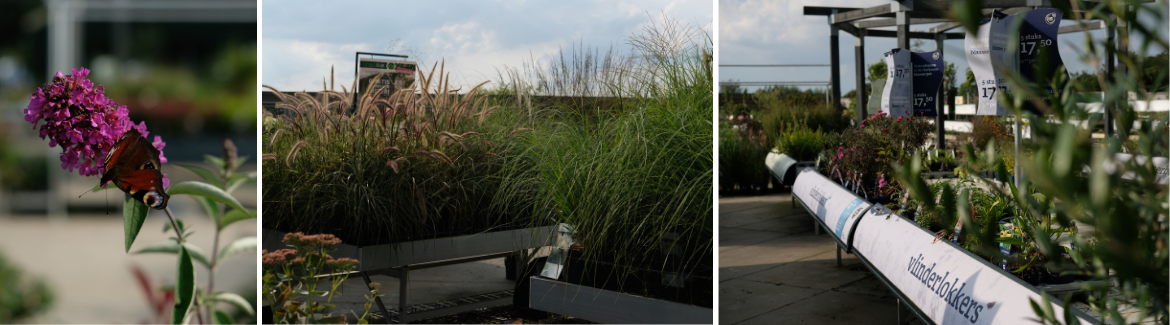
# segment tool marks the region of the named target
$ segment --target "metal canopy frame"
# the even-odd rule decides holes
[[[909,49],[911,38],[935,40],[937,48],[941,53],[945,39],[965,39],[965,32],[946,32],[962,25],[946,16],[951,2],[930,0],[897,0],[887,4],[866,8],[805,6],[802,13],[806,16],[826,16],[830,29],[831,101],[832,105],[843,110],[840,101],[840,67],[839,31],[844,31],[854,36],[854,49],[856,77],[856,117],[859,124],[867,117],[865,87],[864,41],[866,37],[882,37],[897,38],[897,48]],[[1101,29],[1107,29],[1106,38],[1110,46],[1115,43],[1114,33],[1120,34],[1121,39],[1128,39],[1124,21],[1117,20],[1117,16],[1106,10],[1107,17],[1095,17],[1075,25],[1063,26],[1058,30],[1060,34]],[[1068,2],[1059,0],[988,0],[983,2],[982,16],[988,16],[996,9],[1008,14],[1014,14],[1041,7],[1052,7],[1053,3]],[[945,112],[943,100],[936,100],[936,149],[945,149]],[[1116,69],[1124,73],[1126,69],[1123,63],[1117,62],[1112,52],[1107,52],[1105,74],[1110,77]],[[1113,135],[1113,115],[1108,107],[1105,111],[1105,129],[1107,137]],[[941,89],[935,98],[947,97],[945,105],[953,112],[955,104],[953,98],[945,93],[945,89]],[[910,25],[938,23],[927,31],[911,32]],[[1102,18],[1117,21],[1117,31],[1104,22]],[[880,27],[897,27],[896,31],[870,29]],[[1128,43],[1121,46],[1128,48]],[[1149,3],[1153,0],[1142,0]]]

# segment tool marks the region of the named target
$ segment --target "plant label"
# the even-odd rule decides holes
[[[567,258],[568,250],[572,242],[573,226],[563,223],[558,226],[557,235],[555,245],[550,253],[546,263],[539,275],[551,279],[558,279]]]

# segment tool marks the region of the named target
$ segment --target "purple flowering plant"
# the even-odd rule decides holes
[[[839,134],[828,135],[822,144],[829,164],[824,164],[822,172],[826,175],[834,175],[843,174],[852,184],[859,184],[866,194],[876,196],[880,194],[889,195],[898,191],[901,187],[884,176],[893,174],[892,163],[903,161],[921,148],[928,138],[931,125],[926,119],[920,117],[896,118],[889,118],[886,113],[878,113],[864,120],[857,126],[846,129]]]
[[[222,260],[249,250],[255,251],[256,236],[246,236],[220,247],[219,232],[231,223],[255,218],[255,211],[243,207],[230,193],[245,183],[255,183],[256,174],[234,172],[248,157],[237,157],[236,147],[229,140],[225,140],[223,158],[207,155],[207,161],[217,169],[216,173],[198,166],[177,164],[202,177],[205,181],[186,181],[171,186],[168,178],[163,174],[163,188],[172,195],[190,194],[206,211],[216,224],[216,233],[211,258],[205,257],[201,250],[186,241],[191,232],[172,216],[169,208],[163,208],[170,222],[163,232],[175,231],[170,241],[142,248],[132,253],[170,253],[178,256],[175,290],[176,302],[171,314],[171,324],[185,323],[192,320],[202,323],[206,313],[208,320],[227,321],[225,313],[215,307],[220,303],[230,304],[249,313],[254,313],[247,300],[234,293],[214,291],[215,268]],[[24,110],[25,120],[39,130],[41,139],[48,139],[50,147],[61,147],[61,168],[87,177],[104,173],[104,159],[124,133],[132,129],[136,130],[145,138],[150,139],[144,122],[134,123],[128,116],[128,108],[106,97],[103,86],[94,84],[88,77],[90,70],[82,67],[73,69],[68,76],[59,71],[50,82],[38,88],[31,97],[28,107]],[[129,251],[150,210],[145,204],[126,195],[123,211],[125,226],[125,250]],[[202,291],[196,290],[194,271],[195,261],[209,269],[209,284]],[[166,144],[157,134],[151,144],[159,150],[159,163],[169,162],[162,152]],[[105,188],[108,183],[99,185],[95,190]]]
[[[59,72],[53,77],[51,82],[42,86],[31,96],[29,105],[24,111],[26,121],[39,128],[40,137],[49,139],[49,147],[62,146],[61,168],[72,172],[76,169],[82,177],[101,174],[103,160],[123,134],[131,128],[138,130],[143,136],[149,138],[149,133],[143,121],[135,125],[128,116],[128,109],[105,96],[103,86],[94,84],[91,80],[86,79],[91,71],[83,67],[73,69],[69,76]],[[151,143],[160,151],[159,161],[166,164],[167,160],[162,151],[166,144],[157,134]],[[164,174],[163,183],[164,188],[169,186],[169,181]]]

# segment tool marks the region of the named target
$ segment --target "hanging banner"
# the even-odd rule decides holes
[[[881,111],[887,113],[889,118],[910,116],[913,111],[912,100],[912,88],[910,51],[903,49],[892,49],[891,51],[884,54],[884,59],[887,66],[887,77],[881,100]]]
[[[852,230],[853,221],[869,208],[871,204],[817,172],[812,168],[801,169],[792,188],[793,195],[800,199],[809,210],[815,213],[815,217],[821,220],[829,229],[832,233],[843,241],[847,240],[848,232]]]
[[[880,112],[883,103],[883,99],[882,95],[884,91],[887,79],[879,79],[881,78],[871,81],[870,86],[870,97],[867,103],[867,112],[869,116]]]
[[[943,65],[942,51],[937,50],[929,52],[912,52],[910,56],[913,74],[912,78],[913,100],[913,115],[918,116],[937,117],[936,100],[938,95],[938,91],[942,84],[944,64]]]
[[[984,20],[979,27],[976,34],[967,33],[965,39],[965,50],[967,59],[976,81],[978,102],[976,109],[976,115],[1009,115],[1010,111],[998,102],[998,95],[1010,91],[1003,73],[1016,70],[1016,60],[1014,54],[1007,51],[1009,29],[1013,17],[994,10],[991,19]]]
[[[1038,98],[1027,98],[1024,103],[1024,109],[1038,114],[1042,113],[1032,101],[1038,99],[1043,102],[1045,106],[1052,105],[1048,95],[1053,94],[1060,96],[1063,91],[1064,84],[1053,87],[1053,81],[1060,68],[1064,66],[1058,50],[1058,30],[1061,22],[1062,14],[1059,10],[1051,8],[1033,10],[1018,14],[1024,20],[1020,27],[1019,40],[1018,68],[1023,78],[1042,86],[1046,93],[1036,94]],[[1065,81],[1069,80],[1067,71],[1061,71],[1065,76]]]
[[[923,229],[913,221],[876,208],[870,210],[860,221],[854,232],[853,247],[915,306],[936,324],[1020,324],[1033,323],[1036,316],[1028,301],[1041,302],[1040,293],[1033,287],[947,240],[935,240],[934,234]],[[1073,314],[1084,324],[1093,324],[1092,317],[1073,309]],[[1064,310],[1057,299],[1052,307],[1056,315],[1064,315]]]
[[[387,98],[399,89],[410,87],[413,83],[415,78],[414,74],[417,67],[416,62],[399,60],[386,59],[364,58],[358,57],[358,84],[357,93],[359,98],[368,92],[375,91],[381,91],[380,96]],[[370,84],[374,79],[378,79],[375,84]]]

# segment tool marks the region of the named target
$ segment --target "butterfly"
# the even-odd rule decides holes
[[[163,189],[163,175],[160,170],[160,151],[156,148],[136,130],[132,128],[125,132],[104,159],[104,172],[100,181],[100,185],[104,185],[111,181],[121,190],[154,209],[162,209],[166,208],[169,197]]]

